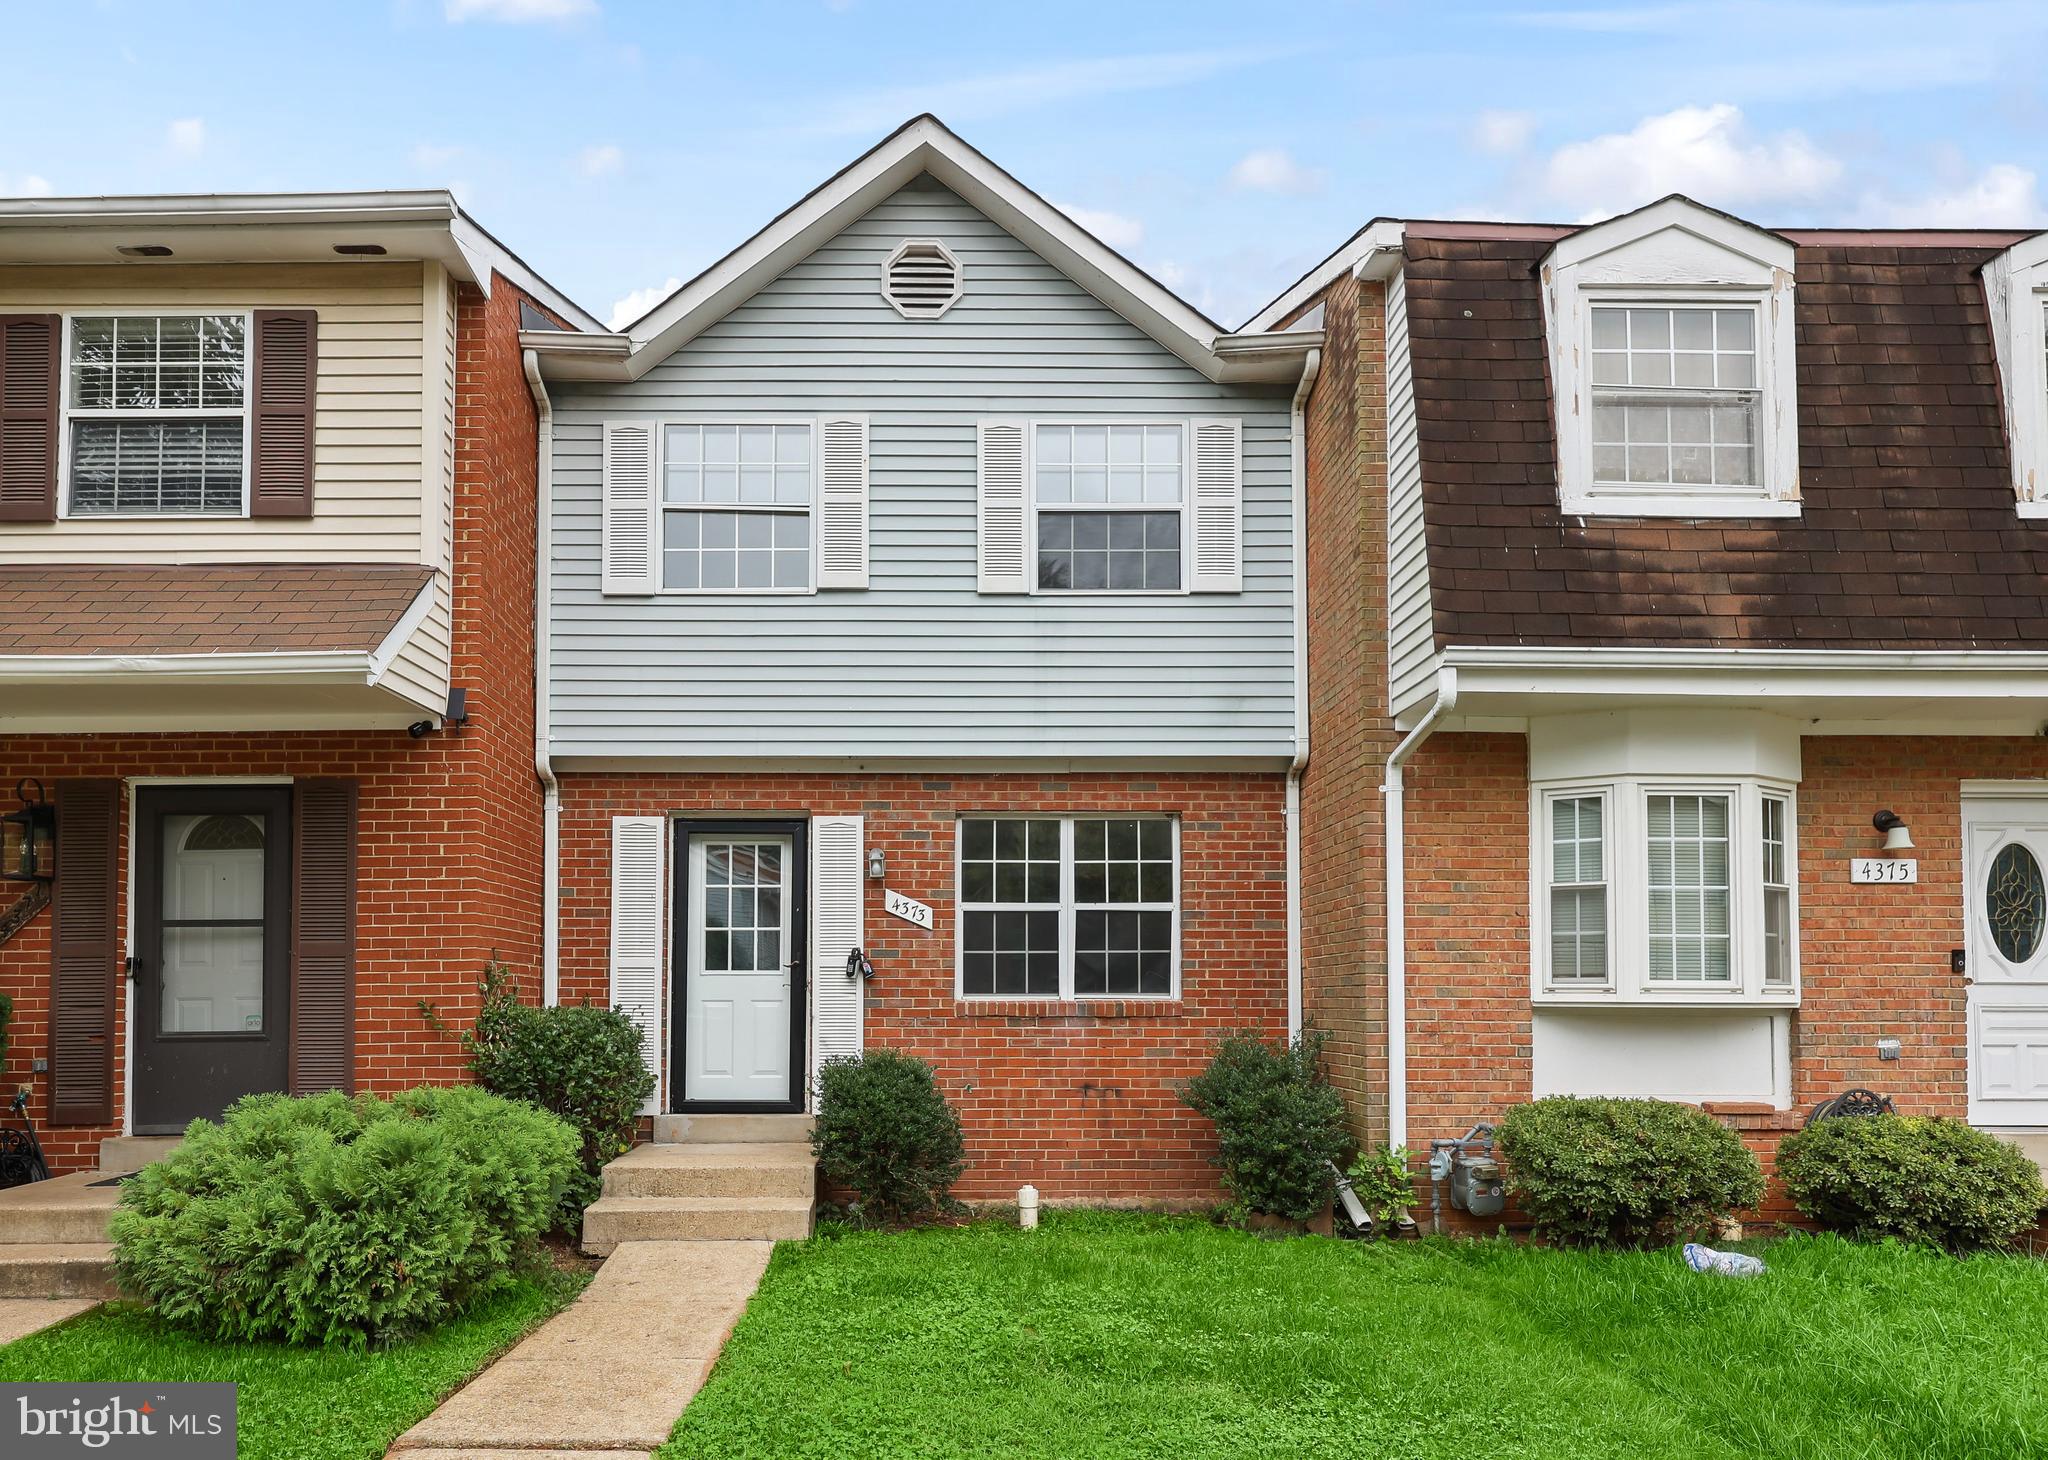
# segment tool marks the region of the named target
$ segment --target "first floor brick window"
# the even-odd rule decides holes
[[[964,817],[959,823],[959,992],[966,997],[1170,997],[1177,987],[1178,824],[1169,817],[1004,817]]]

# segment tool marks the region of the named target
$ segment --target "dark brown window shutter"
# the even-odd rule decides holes
[[[251,515],[255,517],[310,517],[313,512],[313,462],[317,364],[317,314],[310,310],[256,310],[253,317]]]
[[[357,783],[350,780],[308,779],[295,783],[289,1088],[293,1095],[354,1089],[355,941],[357,890]]]
[[[56,517],[62,323],[57,315],[0,314],[0,521],[52,521]]]
[[[58,864],[53,890],[52,934],[51,1045],[52,1124],[60,1125],[103,1125],[113,1121],[114,1016],[120,956],[117,879],[121,782],[110,779],[59,780],[56,788]]]

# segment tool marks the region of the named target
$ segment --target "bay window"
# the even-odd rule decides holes
[[[1788,1000],[1796,989],[1795,862],[1791,792],[1756,780],[1699,783],[1624,777],[1598,783],[1539,787],[1536,792],[1534,865],[1540,870],[1532,911],[1536,957],[1534,992],[1544,1000],[1589,1003]]]

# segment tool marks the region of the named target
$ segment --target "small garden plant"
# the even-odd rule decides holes
[[[1216,1124],[1219,1148],[1212,1158],[1239,1214],[1260,1213],[1303,1222],[1327,1210],[1334,1196],[1333,1164],[1346,1160],[1352,1145],[1341,1097],[1320,1072],[1323,1034],[1308,1030],[1291,1043],[1271,1043],[1248,1030],[1223,1038],[1205,1071],[1181,1084],[1182,1100]]]
[[[958,1116],[939,1089],[931,1066],[921,1059],[889,1049],[873,1049],[861,1055],[827,1060],[820,1069],[812,1146],[826,1181],[851,1189],[857,1196],[856,1219],[915,1218],[943,1210],[965,1165],[963,1136]]]
[[[1786,1137],[1779,1147],[1778,1173],[1798,1210],[1822,1227],[1860,1238],[1891,1238],[1958,1251],[2006,1246],[2036,1224],[2048,1199],[2035,1163],[2008,1142],[1956,1120],[1887,1114],[1823,1119]]]
[[[482,1001],[475,1025],[461,1035],[469,1066],[481,1086],[497,1095],[526,1102],[567,1120],[578,1132],[581,1147],[578,1169],[563,1195],[555,1225],[566,1230],[579,1226],[583,1209],[599,1195],[603,1165],[630,1149],[637,1117],[653,1090],[656,1077],[643,1061],[640,1028],[624,1012],[586,1004],[541,1006],[520,1002],[516,980],[505,966],[494,961],[486,967],[481,985]]]
[[[176,1150],[126,1183],[111,1222],[121,1286],[151,1302],[162,1319],[206,1337],[359,1346],[438,1325],[509,1282],[519,1261],[534,1252],[577,1168],[577,1135],[557,1117],[472,1087],[420,1088],[390,1100],[334,1093],[302,1098],[261,1094],[238,1101],[219,1123],[195,1121]]]
[[[1395,1220],[1414,1201],[1414,1176],[1410,1169],[1411,1154],[1406,1147],[1394,1146],[1361,1152],[1346,1173],[1355,1195],[1373,1222],[1382,1227]]]
[[[1695,1107],[1659,1100],[1557,1096],[1510,1108],[1495,1135],[1507,1163],[1510,1193],[1545,1238],[1569,1245],[1636,1247],[1656,1244],[1704,1231],[1716,1218],[1756,1206],[1766,1189],[1761,1166],[1737,1134]]]

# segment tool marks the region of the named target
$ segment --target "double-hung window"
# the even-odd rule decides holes
[[[1788,998],[1797,982],[1792,807],[1789,790],[1753,781],[1696,784],[1625,778],[1611,782],[1540,789],[1537,794],[1537,994],[1551,997],[1656,1000]]]
[[[1039,591],[1180,592],[1184,586],[1184,505],[1186,498],[1187,431],[1184,424],[1088,424],[1038,423],[1033,432],[1033,498],[1037,528],[1036,580]]]
[[[249,318],[243,313],[75,314],[67,324],[66,387],[67,513],[74,516],[242,515],[245,509]]]
[[[1591,307],[1592,477],[1596,487],[1752,495],[1759,491],[1760,402],[1756,306],[1703,307],[1596,304]]]
[[[959,823],[959,992],[966,997],[1048,998],[1169,997],[1177,990],[1178,823],[1167,817],[1006,817],[964,817]]]
[[[663,429],[661,507],[661,585],[664,590],[802,592],[811,588],[815,444],[813,424],[807,422],[671,424]]]

